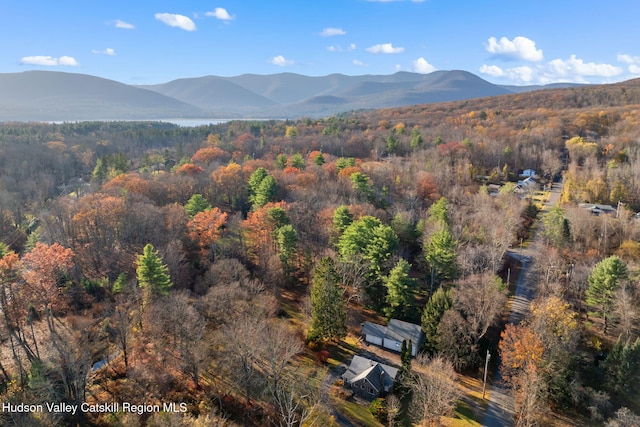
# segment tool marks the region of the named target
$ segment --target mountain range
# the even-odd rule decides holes
[[[186,118],[278,118],[321,117],[352,110],[372,109],[461,100],[552,88],[575,86],[570,84],[542,86],[503,86],[493,84],[469,72],[454,70],[450,71],[437,71],[427,74],[400,72],[390,75],[370,75],[350,76],[339,74],[315,77],[291,73],[264,75],[247,74],[231,77],[208,76],[174,80],[163,84],[139,86],[129,85],[111,80],[89,75],[47,71],[28,71],[20,73],[0,73],[0,121],[151,120]]]

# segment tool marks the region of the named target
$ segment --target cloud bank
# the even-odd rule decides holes
[[[74,57],[66,56],[56,57],[48,56],[28,56],[21,58],[21,64],[28,65],[53,66],[78,66],[79,64]]]

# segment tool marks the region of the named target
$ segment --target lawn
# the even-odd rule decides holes
[[[356,424],[356,425],[370,427],[383,427],[383,425],[377,420],[374,417],[370,412],[368,406],[359,404],[355,402],[346,401],[340,399],[336,399],[336,407],[342,414]]]

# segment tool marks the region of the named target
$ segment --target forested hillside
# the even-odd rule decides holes
[[[392,394],[371,404],[375,415],[386,424],[436,423],[464,417],[479,426],[485,405],[479,396],[486,352],[500,353],[516,400],[516,417],[524,425],[632,425],[638,422],[640,361],[638,272],[640,260],[640,128],[640,80],[612,85],[548,90],[465,101],[349,113],[322,119],[279,121],[237,121],[188,129],[157,122],[0,123],[0,388],[3,404],[35,406],[0,412],[2,425],[189,426],[222,425],[334,425],[346,417],[357,425],[378,425],[365,403],[353,400],[331,373],[357,353],[377,351],[361,342],[361,327],[365,320],[383,324],[392,318],[420,324],[427,337],[419,358],[387,356],[401,372]],[[503,327],[510,308],[508,301],[521,265],[506,253],[526,245],[535,232],[544,237],[544,247],[535,263],[537,293],[529,316],[518,326]],[[538,211],[551,183],[565,181],[560,205],[546,212]],[[535,169],[539,188],[519,190],[520,172]],[[579,203],[611,206],[614,213],[595,215]],[[48,410],[52,402],[86,406],[74,412]],[[437,384],[438,396],[424,394],[425,384]]]

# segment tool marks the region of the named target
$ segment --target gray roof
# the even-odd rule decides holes
[[[420,325],[413,324],[395,319],[391,319],[387,328],[387,333],[386,337],[401,342],[404,340],[411,340],[415,346],[421,344],[422,330]]]
[[[369,322],[365,322],[362,329],[362,335],[369,335],[376,336],[381,338],[385,336],[387,332],[387,327],[382,325]]]
[[[398,372],[398,369],[361,356],[355,355],[352,360],[350,365],[346,372],[341,377],[350,383],[356,382],[365,378],[379,391],[389,391],[393,384]]]
[[[614,207],[610,205],[594,204],[588,203],[579,203],[579,208],[584,209],[590,210],[595,213],[599,213],[606,212],[611,213],[617,211],[616,207]]]
[[[402,342],[403,340],[412,341],[414,345],[421,345],[422,333],[421,326],[396,319],[391,319],[388,326],[385,326],[369,322],[365,322],[362,329],[362,335],[370,335]]]

